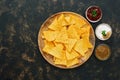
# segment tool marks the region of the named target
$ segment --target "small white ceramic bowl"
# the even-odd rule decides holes
[[[101,23],[103,24],[100,24],[96,27],[95,32],[97,38],[101,40],[107,40],[111,37],[112,33],[112,28],[110,27],[111,26],[106,23]],[[109,32],[109,36],[105,38],[104,37],[102,33],[102,31],[106,31],[106,33]]]

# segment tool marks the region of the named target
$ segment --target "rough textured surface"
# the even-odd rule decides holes
[[[120,80],[120,69],[119,71],[120,65],[120,15],[119,17],[120,10],[119,6],[120,2],[120,0],[111,1],[109,0],[58,0],[0,0],[0,80]],[[103,17],[101,21],[97,23],[93,24],[92,24],[94,29],[99,24],[103,22],[110,24],[113,30],[113,32],[112,36],[109,40],[105,41],[104,42],[97,39],[96,40],[96,46],[99,44],[104,43],[108,44],[111,48],[112,53],[110,58],[106,61],[103,62],[96,59],[94,55],[94,52],[93,54],[89,60],[83,65],[74,69],[66,70],[59,69],[55,67],[52,66],[44,60],[39,51],[37,41],[38,32],[41,25],[49,16],[57,12],[62,11],[71,11],[75,12],[84,16],[84,13],[86,9],[86,8],[91,5],[97,5],[101,7],[103,11]]]

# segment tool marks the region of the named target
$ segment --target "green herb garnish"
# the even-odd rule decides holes
[[[92,16],[95,17],[97,16],[97,11],[95,10],[92,11]]]
[[[104,36],[106,36],[106,31],[104,29],[102,32],[103,37]]]

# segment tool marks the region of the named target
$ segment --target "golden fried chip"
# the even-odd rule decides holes
[[[54,63],[57,64],[66,66],[67,64],[66,65],[67,62],[65,58],[65,60],[63,59],[55,58],[55,59]]]
[[[67,67],[69,67],[79,63],[79,62],[78,58],[75,58],[71,60],[67,60]]]
[[[79,16],[70,15],[71,18],[75,20],[75,25],[78,25],[76,26],[81,27],[86,24],[85,20],[81,18],[77,17]]]
[[[78,39],[79,39],[79,34],[78,36],[76,29],[75,31],[74,25],[73,25],[69,26],[69,27],[67,31],[68,35],[69,38]]]
[[[58,44],[58,45],[51,49],[48,53],[49,54],[57,58],[61,59],[62,58],[62,54],[63,46],[62,44]]]
[[[44,44],[43,51],[47,53],[51,50],[54,46],[53,42],[52,42],[45,40],[44,39]]]
[[[58,30],[62,27],[60,26],[59,26],[57,18],[56,17],[48,27],[49,29],[54,30]]]
[[[65,16],[65,19],[67,22],[69,24],[71,20],[71,17],[69,16]]]
[[[64,14],[61,14],[59,18],[58,16],[58,22],[59,26],[63,26],[61,27],[68,25],[67,21],[65,19]]]
[[[56,38],[55,41],[56,42],[58,42],[65,43],[68,38],[66,27],[64,27],[60,30],[62,31],[58,31],[60,32],[58,33]]]
[[[89,40],[89,38],[87,37],[83,37],[84,45],[85,46],[89,48],[92,48],[93,46]]]
[[[90,32],[90,26],[88,25],[85,27],[84,28],[85,31],[83,35],[82,33],[82,38],[84,42],[86,47],[91,48],[93,47],[89,40]]]
[[[69,15],[67,16],[65,16],[65,20],[67,21],[68,25],[74,25],[76,23],[74,18],[73,18]]]
[[[54,58],[54,63],[57,64],[63,65],[66,66],[67,65],[67,61],[65,51],[62,51],[62,58],[61,59],[59,58]]]
[[[52,41],[56,39],[58,32],[59,31],[53,31],[49,30],[47,31],[43,31],[44,38],[49,41]]]
[[[66,51],[66,56],[67,60],[72,60],[72,59],[80,57],[80,55],[74,50],[73,50],[70,52]]]
[[[78,39],[68,39],[66,45],[65,43],[66,50],[70,52],[74,46],[77,40]]]
[[[77,52],[83,56],[85,56],[85,52],[86,53],[88,49],[89,48],[84,45],[86,44],[85,41],[83,39],[79,39],[76,43],[76,44],[74,48]]]
[[[81,29],[80,27],[80,31],[83,31],[81,33],[83,36],[87,34],[86,38],[87,36],[89,39],[90,30],[90,26],[87,24],[85,24]]]

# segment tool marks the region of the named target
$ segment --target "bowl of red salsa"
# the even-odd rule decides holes
[[[85,14],[85,15],[88,20],[89,21],[93,23],[100,21],[102,17],[102,11],[100,7],[98,6],[91,6],[87,8]]]

